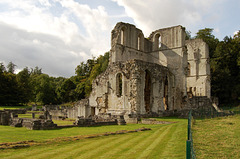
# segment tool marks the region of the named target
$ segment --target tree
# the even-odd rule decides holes
[[[32,91],[30,83],[30,73],[28,68],[27,67],[25,68],[17,74],[16,78],[17,78],[18,85],[20,98],[21,99],[21,103],[24,103],[25,104],[29,102],[32,96]]]
[[[219,41],[216,37],[215,39],[215,36],[212,34],[213,30],[212,28],[204,28],[206,29],[201,29],[195,34],[198,34],[194,37],[197,38],[203,39],[203,41],[204,41],[208,44],[209,48],[209,54],[210,58],[213,57],[214,53],[215,50]]]
[[[0,63],[0,73],[2,73],[6,71],[5,67],[3,63]]]
[[[56,97],[55,90],[52,83],[51,78],[46,74],[42,74],[38,75],[34,74],[36,75],[31,76],[31,84],[32,84],[34,99],[33,97],[34,102],[39,102],[45,105],[46,104],[55,104],[56,100]]]
[[[92,88],[92,82],[96,77],[107,69],[109,60],[109,52],[106,52],[103,57],[102,55],[97,58],[97,60],[95,60],[95,58],[87,60],[86,64],[83,63],[83,61],[80,65],[79,64],[75,70],[76,75],[77,73],[77,78],[75,79],[80,79],[80,82],[75,85],[77,85],[76,89],[77,88],[76,92],[81,92],[81,96],[77,96],[82,98],[82,96],[84,93],[85,97],[86,97],[90,95]],[[83,94],[82,91],[84,87],[84,92]]]
[[[15,69],[16,65],[14,63],[10,62],[9,63],[7,66],[8,70],[8,73],[10,73],[14,74]]]
[[[238,64],[238,60],[240,57],[240,47],[239,42],[237,37],[231,38],[233,37],[225,37],[223,41],[219,42],[215,51],[214,57],[211,61],[212,75],[212,95],[219,97],[220,102],[223,103],[232,103],[237,101],[240,100],[240,65]]]
[[[185,40],[189,40],[192,39],[191,35],[191,31],[187,31],[186,29],[186,36]]]
[[[5,72],[0,74],[1,78],[0,89],[1,87],[0,96],[0,104],[3,105],[19,105],[20,101],[18,89],[18,83],[17,85],[16,75],[11,73]]]
[[[60,101],[64,103],[75,101],[76,97],[75,90],[76,86],[72,81],[71,79],[67,79],[65,80],[61,83],[60,88],[59,86],[56,90],[57,96],[58,94],[58,99],[62,100]]]
[[[38,74],[38,75],[42,74],[42,69],[37,66],[33,69],[32,67],[31,70],[31,74]]]

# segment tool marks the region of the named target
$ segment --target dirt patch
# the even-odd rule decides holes
[[[116,135],[121,134],[131,133],[143,131],[151,130],[151,128],[143,128],[145,127],[133,130],[122,130],[114,132],[107,132],[99,134],[85,135],[76,136],[64,137],[60,137],[52,139],[50,139],[40,142],[32,140],[26,141],[16,142],[0,143],[0,149],[5,149],[20,148],[24,148],[29,147],[35,145],[40,145],[53,143],[60,142],[69,141],[73,141],[90,138],[94,138],[104,136]]]

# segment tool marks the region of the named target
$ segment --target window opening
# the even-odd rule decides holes
[[[124,42],[124,29],[121,29],[121,40],[120,42],[123,46]]]
[[[122,75],[123,74],[119,73],[117,75],[117,81],[116,79],[117,84],[116,82],[117,88],[117,90],[116,88],[117,92],[117,96],[119,97],[122,96]]]
[[[187,76],[190,76],[191,71],[191,67],[190,63],[188,63],[187,70]]]
[[[141,48],[141,38],[139,34],[138,39],[137,49],[140,50]]]
[[[164,94],[163,98],[164,108],[165,110],[169,110],[168,105],[168,83],[167,76],[164,83]]]
[[[155,49],[156,50],[158,50],[161,46],[161,38],[160,34],[156,34],[155,37],[154,41]]]

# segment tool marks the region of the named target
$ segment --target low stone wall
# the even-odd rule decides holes
[[[38,119],[21,118],[13,118],[12,121],[11,126],[16,127],[25,127],[31,130],[47,130],[56,128],[57,126],[58,125],[54,124],[52,120]]]
[[[10,125],[11,117],[11,116],[10,112],[6,111],[0,111],[0,125]]]
[[[110,125],[118,125],[118,124],[117,120],[113,121],[96,122],[96,121],[92,119],[88,119],[84,118],[86,119],[77,119],[74,123],[75,125],[83,127],[93,126],[97,126]]]
[[[75,120],[78,116],[78,107],[69,107],[65,109],[67,113],[67,117],[69,118],[73,118],[74,119],[75,117]]]
[[[64,119],[68,117],[67,115],[67,111],[65,110],[59,109],[61,110],[49,110],[49,112],[52,117],[52,119],[59,120],[60,119]]]
[[[10,113],[17,114],[26,114],[27,110],[25,109],[4,109],[4,111],[6,111]]]
[[[141,122],[143,124],[170,124],[174,122],[161,121],[158,121],[154,119],[142,119]]]
[[[211,99],[206,96],[195,96],[191,98],[190,97],[189,102],[191,106],[191,109],[197,109],[199,110],[204,109],[208,109],[213,108],[212,104]]]
[[[97,116],[90,117],[88,118],[80,117],[76,120],[74,124],[78,126],[94,126],[111,125],[126,125],[126,123],[123,116],[115,115],[112,116],[111,114],[100,114]]]
[[[61,106],[61,108],[57,105],[49,105],[43,106],[43,110],[48,111],[49,111],[50,115],[52,115],[53,119],[58,119],[56,120],[63,118],[71,118],[76,119],[81,116],[87,117],[89,113],[86,113],[85,110],[87,111],[86,109],[86,105],[88,105],[88,99],[83,99],[79,101],[72,107],[65,106]]]

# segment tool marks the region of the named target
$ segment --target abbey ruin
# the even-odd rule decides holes
[[[111,47],[109,61],[109,65],[106,71],[96,78],[92,84],[92,90],[89,99],[85,100],[85,104],[81,104],[76,112],[80,116],[99,115],[97,114],[109,113],[115,115],[137,115],[160,114],[166,111],[179,111],[184,109],[199,108],[207,105],[211,105],[210,98],[211,97],[209,53],[207,44],[200,39],[189,40],[185,40],[186,37],[185,28],[181,26],[171,27],[157,30],[151,33],[149,37],[145,38],[141,30],[130,24],[121,22],[116,24],[115,28],[111,31]]]
[[[141,117],[175,116],[186,117],[190,109],[195,111],[195,116],[202,115],[203,109],[208,116],[211,110],[218,111],[217,105],[212,105],[211,96],[209,53],[207,44],[200,39],[186,40],[185,28],[181,26],[171,27],[157,30],[151,33],[149,37],[145,38],[141,30],[130,24],[120,22],[116,24],[115,28],[111,31],[111,47],[108,66],[106,70],[95,79],[92,84],[92,91],[89,98],[78,101],[74,107],[61,107],[53,105],[43,107],[45,116],[41,119],[21,119],[8,110],[0,111],[0,125],[24,126],[30,129],[49,129],[56,128],[56,124],[53,125],[52,118],[58,120],[69,118],[76,119],[75,126],[81,126],[112,125],[116,124],[121,125],[128,123],[138,123]]]

